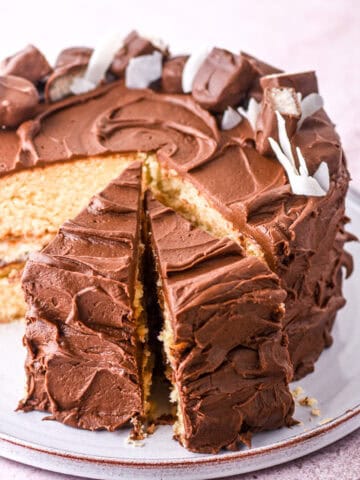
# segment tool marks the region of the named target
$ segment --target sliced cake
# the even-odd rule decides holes
[[[92,198],[87,208],[73,219],[64,223],[56,236],[42,252],[31,254],[25,269],[22,282],[27,304],[26,327],[24,343],[27,348],[26,372],[27,376],[27,394],[19,407],[25,411],[42,410],[50,413],[50,417],[69,425],[92,430],[99,429],[113,430],[130,421],[134,424],[134,436],[141,436],[141,424],[147,409],[147,400],[150,384],[150,356],[147,346],[147,328],[142,303],[141,262],[143,247],[141,242],[142,186],[141,163],[134,163],[100,193]]]
[[[20,408],[49,411],[50,417],[81,428],[112,430],[132,420],[137,438],[149,408],[147,401],[151,382],[151,360],[144,309],[151,313],[150,344],[157,338],[159,319],[164,322],[161,335],[167,360],[167,375],[173,385],[173,398],[179,410],[174,432],[182,444],[196,452],[214,452],[248,441],[252,432],[292,424],[293,403],[287,385],[290,378],[299,378],[312,371],[319,354],[332,343],[331,329],[338,311],[345,303],[342,291],[343,276],[352,272],[351,258],[344,249],[344,243],[354,238],[346,233],[345,198],[350,178],[339,138],[323,107],[314,71],[288,74],[245,53],[231,52],[217,47],[174,58],[165,44],[133,32],[122,41],[105,42],[96,48],[76,47],[62,51],[52,68],[38,49],[31,45],[0,63],[0,322],[23,317],[25,306],[20,280],[25,261],[29,259],[22,279],[27,303],[26,330],[28,392]],[[147,197],[147,219],[144,225],[142,193],[147,187],[153,194]],[[156,286],[147,254],[152,250],[157,270]],[[147,276],[144,308],[141,280],[142,266]],[[142,261],[143,242],[152,243]],[[154,292],[158,285],[159,316]]]
[[[156,201],[148,193],[147,198],[148,227],[157,268],[159,301],[163,311],[164,325],[161,335],[169,367],[168,374],[173,384],[172,398],[178,407],[177,421],[174,428],[175,436],[184,446],[193,451],[214,453],[222,448],[235,449],[240,442],[249,443],[252,432],[269,429],[292,424],[293,400],[288,388],[288,384],[293,374],[287,347],[287,340],[281,328],[286,292],[281,289],[278,279],[269,269],[263,261],[255,256],[247,256],[239,244],[227,238],[219,239],[196,227],[169,208]]]

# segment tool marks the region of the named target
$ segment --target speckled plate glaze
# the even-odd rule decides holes
[[[297,405],[295,417],[302,422],[294,427],[254,435],[252,449],[245,448],[236,452],[209,455],[193,454],[188,452],[172,439],[171,427],[162,426],[138,448],[127,444],[128,431],[124,429],[114,433],[81,431],[50,421],[41,421],[45,414],[34,412],[25,414],[14,410],[23,393],[24,383],[23,363],[24,353],[21,342],[24,326],[22,322],[0,326],[0,455],[31,465],[58,472],[99,479],[121,478],[126,479],[171,479],[178,474],[183,479],[208,479],[224,477],[256,470],[282,463],[300,457],[332,443],[360,427],[360,310],[360,243],[353,243],[348,247],[355,259],[355,273],[345,284],[345,295],[348,301],[346,307],[339,313],[334,332],[335,341],[333,346],[322,354],[314,373],[292,385],[292,390],[300,385],[304,392],[299,397],[307,395],[317,399],[320,416],[311,415],[311,408]],[[348,199],[348,215],[352,218],[351,231],[360,237],[360,197],[358,193],[351,192]]]

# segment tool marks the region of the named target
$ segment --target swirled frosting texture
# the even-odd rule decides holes
[[[72,426],[93,430],[100,429],[113,430],[131,420],[135,420],[143,414],[143,404],[133,303],[140,230],[141,164],[135,163],[101,193],[93,198],[88,207],[73,220],[66,222],[52,242],[40,253],[32,254],[23,274],[23,287],[28,305],[26,333],[24,339],[27,350],[26,370],[28,381],[27,397],[19,405],[25,411],[35,409],[48,411],[52,418]]]
[[[83,156],[110,152],[155,151],[163,167],[173,169],[192,182],[206,199],[240,230],[254,239],[260,244],[272,269],[279,275],[283,287],[287,292],[285,324],[290,338],[290,352],[294,363],[296,376],[300,377],[312,370],[315,361],[323,348],[331,343],[330,329],[337,310],[344,302],[341,292],[341,266],[344,262],[343,245],[346,240],[344,204],[349,178],[340,142],[333,125],[322,109],[307,119],[292,140],[292,145],[300,147],[312,174],[323,160],[328,164],[331,177],[330,189],[325,198],[294,196],[282,167],[276,159],[260,155],[254,147],[254,133],[246,119],[230,131],[219,131],[215,117],[201,107],[188,95],[168,95],[146,90],[128,90],[120,80],[84,95],[68,99],[46,108],[35,119],[22,124],[16,132],[1,132],[0,152],[2,172],[8,173],[14,170],[68,160]],[[302,80],[309,89],[308,76],[296,76],[296,88],[302,91]]]

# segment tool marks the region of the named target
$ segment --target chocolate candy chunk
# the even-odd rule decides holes
[[[303,98],[312,93],[318,93],[318,86],[317,79],[316,75],[314,71],[308,71],[304,72],[290,74],[286,73],[266,75],[260,81],[261,87],[264,89],[268,87],[287,87],[295,89],[296,92],[300,92]]]
[[[278,141],[278,129],[277,120],[275,112],[277,111],[282,115],[285,120],[286,129],[290,139],[295,134],[296,130],[297,124],[301,116],[301,107],[296,92],[293,88],[287,88],[265,88],[263,99],[261,105],[261,109],[257,120],[256,137],[256,147],[259,152],[264,155],[270,155],[274,154],[267,138],[271,137]]]
[[[167,93],[183,93],[182,84],[182,75],[185,64],[189,57],[184,55],[185,56],[179,56],[172,58],[165,62],[163,67],[162,78],[162,90]]]
[[[91,56],[93,52],[93,49],[88,47],[71,47],[61,51],[57,58],[55,65],[55,69],[66,66],[75,64],[78,65],[87,65]]]
[[[10,76],[0,76],[0,127],[16,127],[21,123],[34,115],[39,99],[38,92],[32,83],[22,77]]]
[[[24,78],[35,84],[44,79],[47,75],[51,73],[52,69],[43,54],[33,45],[29,45],[12,56],[7,58],[0,63],[0,75],[11,75]]]
[[[119,77],[123,75],[128,64],[130,59],[137,56],[151,54],[155,51],[163,51],[152,43],[151,40],[141,36],[135,31],[132,31],[124,40],[123,46],[119,49],[115,56],[110,68],[110,72],[115,75]]]
[[[71,86],[75,78],[84,75],[87,65],[85,64],[69,64],[56,69],[48,78],[45,87],[45,100],[48,102],[55,102],[72,95]]]
[[[47,102],[55,102],[72,95],[71,89],[70,88],[75,78],[84,74],[91,56],[93,52],[93,48],[83,47],[71,47],[61,51],[56,61],[54,72],[48,77],[45,87],[45,98]]]
[[[255,76],[255,72],[248,60],[241,55],[236,55],[224,49],[214,48],[208,56],[201,66],[194,79],[192,94],[195,99],[202,107],[215,112],[220,112],[224,110],[229,106],[235,106],[244,98]]]
[[[259,102],[262,98],[263,90],[260,84],[260,79],[265,75],[275,74],[282,73],[283,71],[252,56],[244,52],[241,52],[241,55],[249,61],[254,70],[255,70],[256,74],[250,89],[248,93],[250,97],[252,97]]]

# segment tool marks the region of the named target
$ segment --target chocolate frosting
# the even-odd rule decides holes
[[[257,257],[246,257],[239,246],[229,239],[217,239],[192,225],[173,211],[147,196],[147,205],[152,243],[166,303],[171,313],[171,322],[174,333],[174,344],[171,349],[174,381],[178,388],[186,433],[180,440],[188,449],[198,452],[215,453],[224,447],[235,448],[239,442],[249,440],[248,432],[263,429],[270,429],[292,424],[293,400],[286,383],[292,378],[292,369],[286,345],[287,341],[281,331],[282,305],[287,293],[280,287],[278,277]]]
[[[52,242],[40,253],[31,254],[23,275],[23,287],[28,305],[26,333],[24,339],[28,353],[26,364],[28,383],[27,395],[18,407],[26,411],[35,409],[48,411],[51,419],[55,419],[72,426],[93,430],[100,429],[113,430],[131,420],[136,421],[143,413],[143,405],[135,321],[132,308],[136,270],[139,254],[141,183],[141,164],[134,163],[102,192],[94,197],[88,206],[73,220],[66,222]]]
[[[28,45],[27,47],[13,55],[3,60],[0,64],[0,75],[11,75],[24,78],[35,84],[44,79],[53,70],[42,53],[33,45]]]
[[[0,76],[0,126],[14,128],[24,121],[29,119],[35,114],[39,100],[39,97],[37,91],[32,83],[23,78],[10,75],[5,76]]]

